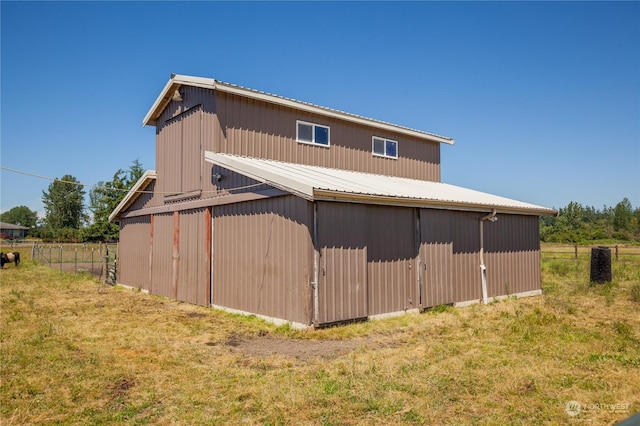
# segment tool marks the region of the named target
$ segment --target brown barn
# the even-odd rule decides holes
[[[466,304],[511,295],[523,296],[540,294],[540,257],[538,216],[556,213],[551,209],[442,183],[440,179],[440,145],[453,143],[453,139],[206,78],[172,75],[142,123],[156,128],[156,171],[147,171],[109,218],[120,223],[118,283],[187,302],[255,315],[296,326],[317,326],[421,310],[441,304]]]

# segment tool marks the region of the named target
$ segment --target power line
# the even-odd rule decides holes
[[[0,169],[15,173],[37,178],[69,184],[97,189],[120,191],[127,193],[131,191],[130,189],[116,188],[110,188],[105,186],[86,184],[79,182],[65,180],[57,178],[53,178],[33,173],[23,171],[3,166],[0,166]],[[230,192],[265,185],[262,181],[257,183],[249,185],[231,188],[225,188],[225,191]],[[143,194],[151,194],[155,193],[162,194],[177,194],[174,192],[160,192],[152,191],[138,190],[134,193]],[[217,190],[203,191],[205,193],[216,193],[220,196],[224,195],[223,191]]]

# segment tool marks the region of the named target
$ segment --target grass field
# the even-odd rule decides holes
[[[566,257],[542,255],[543,296],[460,308],[441,307],[430,312],[315,331],[301,331],[270,325],[251,317],[241,317],[99,283],[90,276],[69,274],[35,264],[27,256],[18,268],[8,264],[0,273],[0,334],[1,351],[0,424],[268,424],[355,425],[402,424],[612,424],[640,410],[640,256],[630,256],[613,263],[613,283],[590,286],[588,257],[571,258],[572,251]],[[580,412],[565,409],[571,400],[580,403]]]

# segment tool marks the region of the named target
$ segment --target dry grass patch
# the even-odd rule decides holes
[[[0,271],[1,356],[0,412],[2,424],[321,424],[325,425],[416,424],[561,424],[572,422],[609,425],[640,410],[637,379],[640,374],[640,305],[632,299],[632,284],[639,282],[640,263],[633,268],[614,264],[614,282],[603,286],[589,286],[587,261],[556,265],[544,260],[544,296],[426,313],[314,331],[300,331],[272,326],[252,317],[242,317],[98,283],[88,276],[73,276],[33,264],[27,258],[20,267]],[[579,401],[584,409],[573,418],[564,409],[568,401]]]

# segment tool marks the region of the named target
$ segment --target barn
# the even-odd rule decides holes
[[[147,171],[109,217],[120,226],[117,280],[120,284],[194,304],[259,316],[277,323],[289,323],[297,327],[319,326],[417,311],[444,304],[464,305],[507,296],[527,296],[540,294],[539,216],[556,214],[552,209],[444,183],[440,179],[440,145],[453,143],[454,139],[211,79],[173,74],[144,118],[143,124],[156,129],[156,170]]]

